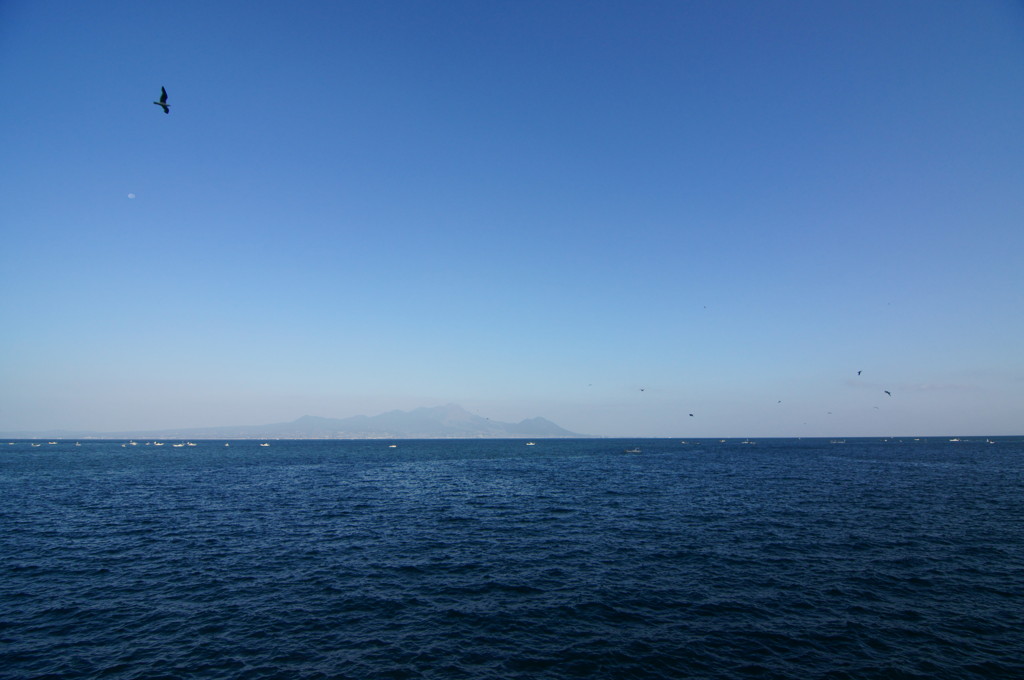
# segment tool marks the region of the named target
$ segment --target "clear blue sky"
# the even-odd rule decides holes
[[[267,423],[311,415],[341,417],[454,402],[495,421],[544,416],[577,433],[639,436],[784,436],[1024,433],[1024,4],[1007,0],[607,2],[297,2],[8,0],[0,5],[0,430],[63,428],[107,430]],[[170,115],[152,104],[163,85],[169,93]]]

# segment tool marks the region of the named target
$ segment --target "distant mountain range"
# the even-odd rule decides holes
[[[290,422],[253,426],[233,426],[152,431],[97,432],[57,431],[30,433],[4,433],[7,437],[98,438],[159,438],[226,439],[259,438],[302,439],[459,438],[576,438],[588,436],[571,432],[542,417],[526,419],[516,423],[504,423],[472,414],[458,405],[450,404],[445,406],[420,408],[409,411],[396,410],[373,416],[362,415],[346,418],[327,418],[307,415]]]

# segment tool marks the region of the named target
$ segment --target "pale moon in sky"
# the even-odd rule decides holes
[[[137,196],[133,193],[129,193],[128,196],[129,199],[133,199]]]

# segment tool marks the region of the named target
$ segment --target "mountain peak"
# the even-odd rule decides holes
[[[352,438],[459,438],[581,437],[542,417],[529,418],[517,423],[504,423],[479,416],[452,402],[444,405],[418,408],[408,411],[394,410],[374,416],[363,415],[340,419],[304,416],[289,423],[266,427],[286,431],[289,437]]]

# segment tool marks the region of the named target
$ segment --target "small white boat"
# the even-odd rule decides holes
[[[535,442],[529,441],[531,442],[526,442],[526,446],[535,446],[536,444]]]
[[[624,453],[637,454],[642,453],[641,449],[637,448],[633,448],[631,449],[626,449],[625,448]]]
[[[268,443],[260,443],[259,446],[264,447],[268,447],[271,445]]]

